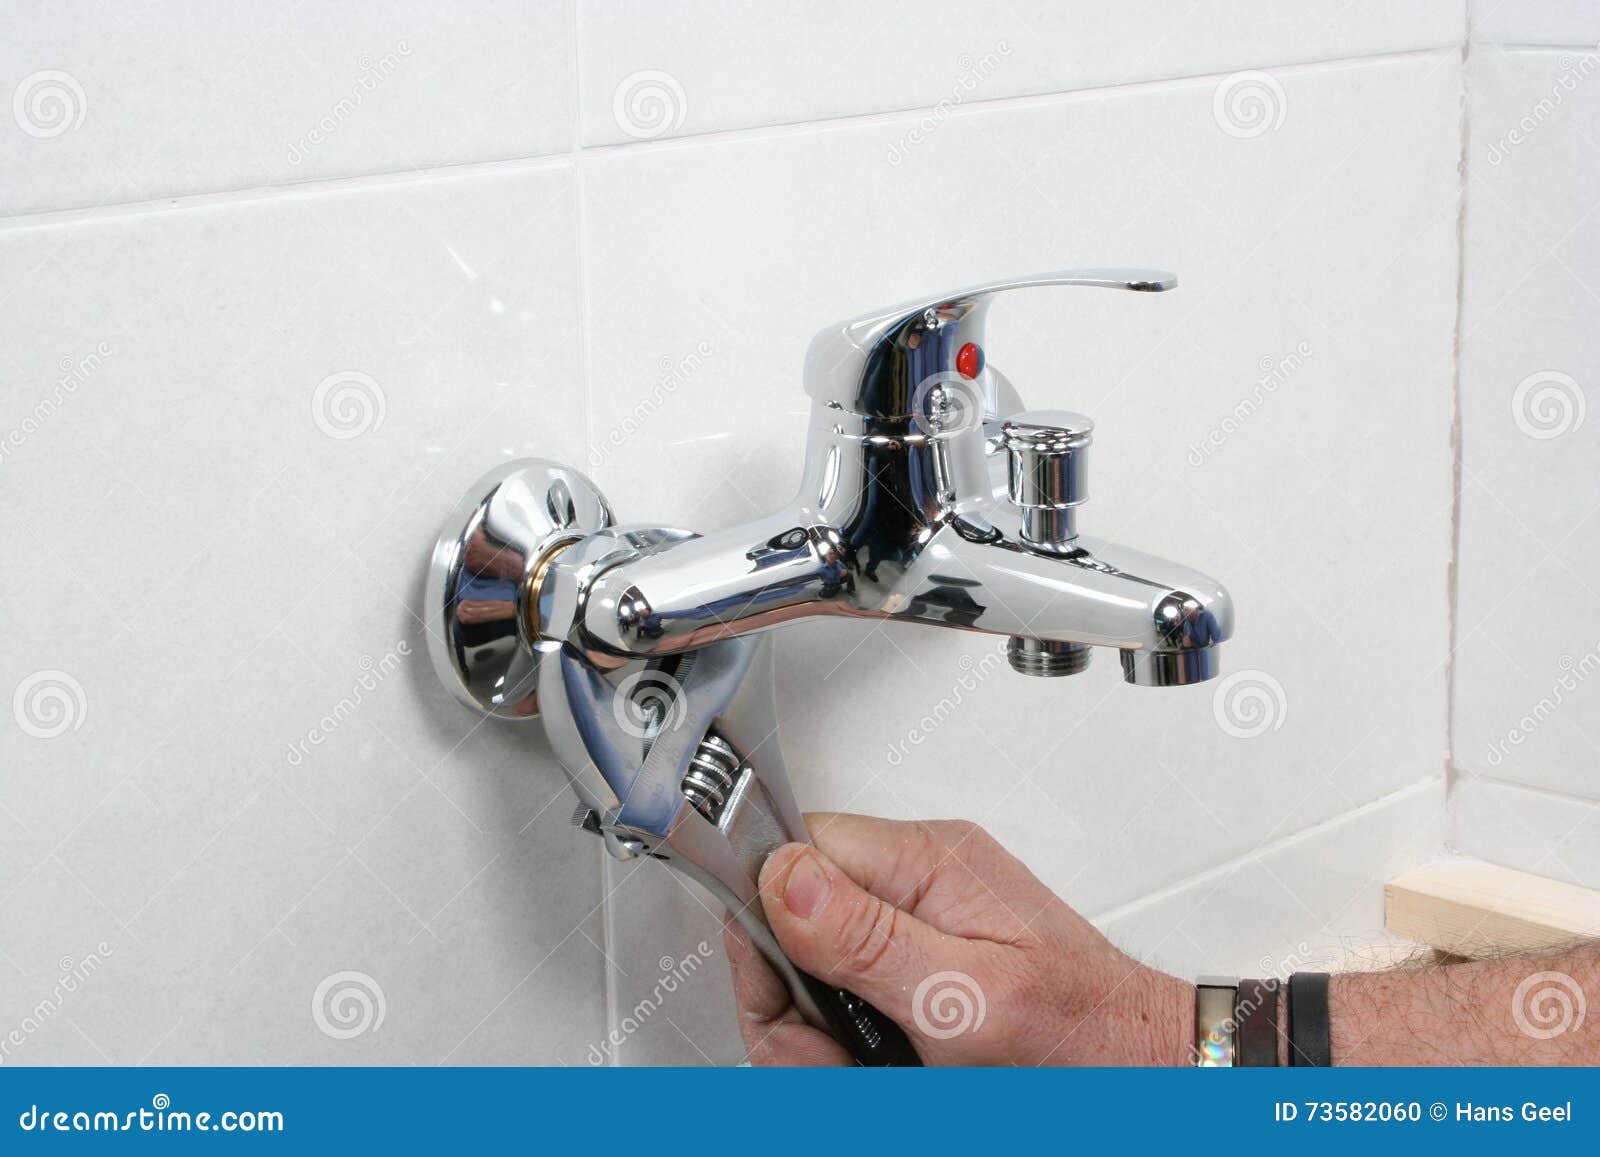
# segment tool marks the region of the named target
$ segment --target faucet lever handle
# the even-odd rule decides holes
[[[936,307],[947,302],[975,299],[1014,289],[1053,286],[1074,286],[1116,289],[1138,292],[1162,292],[1176,287],[1178,278],[1173,274],[1163,270],[1128,268],[1086,268],[1056,270],[981,283],[925,302],[921,308]]]
[[[1166,271],[1118,268],[1088,268],[1059,270],[996,280],[868,313],[824,329],[813,338],[805,359],[805,385],[809,396],[867,416],[891,418],[909,416],[919,398],[918,387],[932,380],[975,380],[984,366],[983,334],[986,309],[995,294],[1016,289],[1053,286],[1080,286],[1140,292],[1163,292],[1176,286],[1177,278]]]

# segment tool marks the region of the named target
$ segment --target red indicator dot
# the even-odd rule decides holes
[[[982,369],[983,360],[981,349],[974,343],[969,342],[963,345],[958,352],[956,358],[956,369],[964,377],[971,379],[976,377]]]

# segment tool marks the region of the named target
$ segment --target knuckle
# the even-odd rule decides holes
[[[898,909],[880,900],[873,899],[859,908],[841,932],[839,943],[839,956],[842,966],[854,976],[872,975],[882,971],[892,958],[901,928],[901,915]]]
[[[941,822],[946,845],[951,848],[971,847],[992,844],[992,838],[983,827],[974,821],[962,819]]]

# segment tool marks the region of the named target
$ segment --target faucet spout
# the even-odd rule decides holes
[[[988,544],[956,539],[950,545],[963,569],[984,574],[987,595],[1004,613],[992,616],[984,629],[1003,630],[1012,636],[1011,665],[1027,674],[1073,673],[1087,663],[1084,647],[1112,647],[1120,651],[1125,680],[1140,686],[1177,686],[1208,680],[1219,673],[1218,648],[1233,632],[1232,598],[1219,582],[1198,570],[1104,540],[1080,535],[1069,553],[1043,553],[1003,536]]]

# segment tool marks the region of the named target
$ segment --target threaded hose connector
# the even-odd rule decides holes
[[[1007,657],[1012,669],[1022,674],[1038,677],[1057,677],[1080,673],[1088,667],[1093,650],[1088,644],[1030,639],[1020,636],[1011,636],[1007,646]]]

